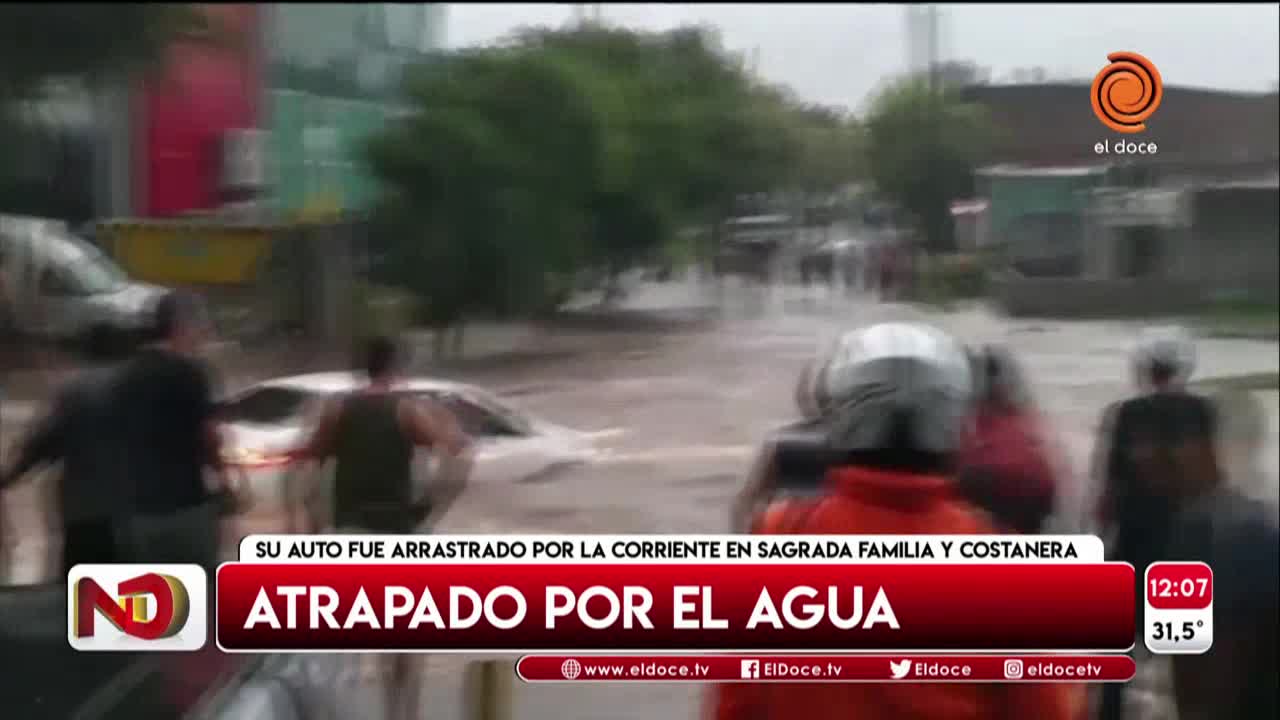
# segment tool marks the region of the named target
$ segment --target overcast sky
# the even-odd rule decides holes
[[[1145,5],[942,5],[941,44],[945,60],[972,60],[991,69],[996,80],[1019,67],[1041,66],[1053,75],[1089,79],[1106,63],[1106,53],[1126,49],[1144,54],[1158,66],[1167,85],[1267,91],[1280,76],[1280,3],[1259,4]],[[717,26],[727,47],[737,50],[759,49],[759,72],[769,80],[786,83],[808,100],[858,108],[883,77],[906,70],[908,54],[905,5],[706,4],[601,4],[605,21],[636,28],[665,29],[692,22]],[[572,16],[571,4],[454,4],[449,7],[448,40],[451,47],[488,43],[523,25],[560,25]]]

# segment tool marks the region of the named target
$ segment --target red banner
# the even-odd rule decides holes
[[[750,657],[738,655],[666,656],[650,655],[594,656],[539,655],[521,657],[516,664],[516,673],[525,682],[852,682],[1127,682],[1135,676],[1135,662],[1125,655],[1028,655],[1024,656],[940,655],[814,655]]]
[[[217,638],[227,651],[334,651],[391,650],[443,652],[612,651],[949,651],[1126,650],[1134,643],[1135,584],[1133,567],[1123,563],[1034,565],[999,564],[897,565],[880,564],[756,565],[418,564],[318,565],[229,563],[219,569],[217,581]]]

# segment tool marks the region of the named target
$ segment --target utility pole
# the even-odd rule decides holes
[[[940,64],[939,51],[939,10],[937,4],[930,4],[927,9],[927,27],[928,35],[927,64],[926,68],[929,75],[929,84],[932,91],[937,92],[939,88],[939,68]]]
[[[941,140],[942,109],[941,96],[943,89],[941,85],[939,54],[939,10],[937,4],[930,4],[926,10],[927,43],[928,103],[930,116],[928,124],[931,150],[937,153]],[[923,218],[925,227],[924,240],[926,252],[939,240],[936,235],[944,231],[946,225],[935,217]],[[914,246],[910,251],[913,256],[909,265],[911,269],[909,275],[910,291],[914,293],[917,289],[920,254]],[[934,199],[941,202],[940,194]]]

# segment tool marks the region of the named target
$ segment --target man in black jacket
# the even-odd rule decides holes
[[[210,326],[204,301],[197,295],[174,290],[159,300],[155,308],[152,342],[140,349],[121,369],[114,394],[120,416],[121,448],[133,490],[133,508],[125,540],[135,562],[200,564],[212,577],[219,559],[221,514],[233,492],[221,459],[215,412],[213,380],[200,354]],[[205,471],[210,469],[217,478],[215,488],[206,484]]]
[[[1215,617],[1213,647],[1203,655],[1178,655],[1173,660],[1174,687],[1180,720],[1245,720],[1278,717],[1277,620],[1280,615],[1280,534],[1274,502],[1258,499],[1271,494],[1257,484],[1262,471],[1254,463],[1265,447],[1266,417],[1260,403],[1245,393],[1227,393],[1216,398],[1221,456],[1243,461],[1231,464],[1225,478],[1207,478],[1223,483],[1204,488],[1202,493],[1188,502],[1173,524],[1167,559],[1207,562],[1213,570]]]
[[[1102,525],[1113,535],[1112,560],[1129,562],[1135,567],[1138,628],[1144,623],[1142,579],[1148,564],[1167,558],[1175,521],[1187,501],[1206,487],[1218,486],[1221,473],[1216,450],[1217,418],[1210,401],[1188,390],[1186,383],[1194,368],[1194,349],[1190,337],[1178,327],[1146,331],[1134,357],[1134,370],[1142,393],[1107,409],[1094,459],[1104,488],[1097,512]],[[1124,684],[1104,685],[1098,720],[1121,720],[1124,714]]]
[[[63,556],[64,571],[77,564],[122,562],[119,551],[119,529],[131,503],[119,463],[114,406],[110,399],[116,364],[123,346],[117,333],[104,325],[91,330],[87,351],[90,366],[66,384],[56,396],[47,415],[40,419],[18,449],[15,462],[0,475],[0,488],[7,487],[37,467],[61,462],[62,468],[58,499],[64,529]]]

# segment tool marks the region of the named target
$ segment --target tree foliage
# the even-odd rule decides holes
[[[914,216],[930,250],[948,250],[953,238],[950,202],[972,193],[972,172],[989,150],[992,137],[982,107],[961,102],[950,92],[934,90],[921,78],[906,78],[884,89],[875,100],[866,122],[866,153],[868,173],[881,193]]]
[[[449,327],[474,314],[524,312],[552,307],[576,286],[584,271],[606,278],[653,258],[689,224],[719,224],[738,195],[804,186],[823,190],[849,180],[857,165],[853,122],[840,112],[802,106],[781,89],[759,82],[723,50],[714,34],[696,27],[655,34],[589,26],[566,30],[522,29],[500,46],[454,53],[411,70],[406,84],[412,113],[371,140],[366,158],[384,187],[382,216],[396,228],[400,282],[419,294],[433,324]]]

